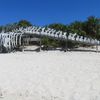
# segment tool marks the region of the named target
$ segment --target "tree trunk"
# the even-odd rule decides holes
[[[96,52],[98,52],[98,44],[96,44]]]
[[[64,49],[65,52],[68,51],[68,35],[66,39],[65,50]]]
[[[41,51],[41,31],[40,34],[40,50],[38,51]]]

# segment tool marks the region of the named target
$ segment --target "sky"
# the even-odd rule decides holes
[[[86,20],[88,16],[93,16],[100,17],[100,0],[0,0],[0,25],[3,25],[15,22],[19,22],[17,21],[24,19],[30,21],[32,24],[37,25],[44,26],[42,25],[47,25],[53,23],[59,23],[68,24],[72,22],[77,20],[82,21]]]

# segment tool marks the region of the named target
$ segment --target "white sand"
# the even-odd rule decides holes
[[[87,52],[66,52],[66,53],[58,51],[50,51],[48,52],[42,52],[38,53],[34,52],[20,52],[8,54],[0,54],[0,93],[1,95],[0,100],[100,100],[100,53],[96,53],[92,52],[91,53]]]

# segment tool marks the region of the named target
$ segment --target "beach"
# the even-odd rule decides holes
[[[92,52],[77,52],[73,51],[69,52],[53,51],[42,51],[40,52],[19,52],[4,54],[0,54],[0,100],[50,100],[100,100],[100,53]]]

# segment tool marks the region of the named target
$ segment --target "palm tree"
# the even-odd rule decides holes
[[[84,27],[85,25],[84,31],[85,29],[86,34],[90,37],[94,39],[96,39],[100,41],[100,19],[95,17],[96,16],[92,16],[88,17],[88,20],[86,21]],[[94,44],[96,45],[96,49],[98,52],[98,44]]]
[[[88,20],[85,22],[84,29],[87,35],[95,39],[96,38],[97,38],[100,33],[100,19],[93,16],[88,17]]]

